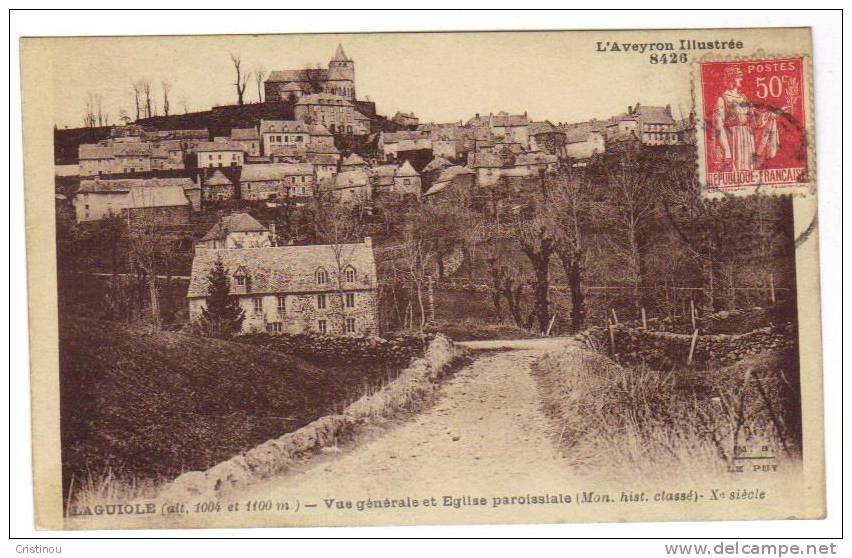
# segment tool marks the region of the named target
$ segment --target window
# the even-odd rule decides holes
[[[353,293],[346,293],[345,298],[345,306],[348,308],[353,308],[355,305],[355,294]]]
[[[283,325],[282,322],[269,322],[266,327],[268,333],[282,333],[283,329]]]
[[[284,315],[286,311],[286,296],[280,294],[277,298],[277,310],[280,315]]]
[[[354,268],[350,267],[348,267],[345,271],[345,280],[348,282],[354,282],[356,278],[356,273]]]
[[[326,271],[323,269],[319,269],[316,274],[317,282],[317,283],[321,285],[326,284],[328,280],[328,276]]]
[[[317,308],[320,309],[325,309],[326,307],[326,295],[324,294],[318,294],[317,297]]]
[[[346,321],[345,325],[345,329],[346,333],[354,333],[356,330],[355,323],[355,319],[353,318],[347,318]]]
[[[235,277],[236,283],[239,286],[245,286],[246,282],[246,280],[245,276],[240,275]]]
[[[254,297],[253,300],[253,310],[255,315],[261,314],[263,310],[263,298],[261,297]]]
[[[327,331],[327,325],[326,320],[318,320],[318,331],[324,335]]]

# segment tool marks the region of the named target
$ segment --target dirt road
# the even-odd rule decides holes
[[[460,370],[440,388],[438,402],[402,424],[390,426],[372,439],[334,455],[325,455],[302,471],[267,480],[248,488],[248,493],[241,494],[241,501],[253,498],[279,499],[301,494],[322,508],[329,507],[324,499],[398,498],[404,495],[437,496],[439,502],[444,495],[492,495],[502,489],[522,493],[552,490],[572,477],[554,443],[552,427],[541,408],[539,394],[530,370],[531,363],[545,351],[557,348],[564,340],[521,342],[513,351],[480,354],[470,365]],[[495,348],[498,344],[476,344],[476,348]]]

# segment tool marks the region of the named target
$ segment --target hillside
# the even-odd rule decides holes
[[[214,107],[210,110],[139,119],[133,123],[151,130],[178,130],[207,129],[212,137],[229,135],[232,128],[243,128],[256,126],[260,119],[294,119],[294,102],[280,102],[278,103],[253,103],[242,105],[227,105]],[[94,128],[54,129],[55,164],[72,164],[78,162],[78,146],[82,143],[94,143],[109,137],[110,127]],[[396,124],[375,113],[375,103],[368,101],[355,101],[356,108],[363,114],[374,120],[374,131],[380,129],[397,130]]]
[[[78,318],[60,320],[59,335],[63,476],[66,497],[72,476],[77,489],[89,478],[103,478],[108,472],[118,479],[138,481],[172,479],[184,471],[204,469],[265,441],[295,429],[355,399],[369,387],[386,381],[394,372],[381,366],[319,367],[303,359],[251,345],[170,332],[154,332],[117,323]]]

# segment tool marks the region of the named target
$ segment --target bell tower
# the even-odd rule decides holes
[[[333,57],[329,63],[329,80],[340,80],[347,83],[342,86],[346,88],[347,96],[352,99],[356,99],[355,90],[355,70],[354,61],[347,56],[341,44],[339,44]]]

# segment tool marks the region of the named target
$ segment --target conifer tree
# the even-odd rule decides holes
[[[237,298],[230,295],[230,280],[221,258],[217,258],[208,275],[208,295],[206,299],[206,307],[202,309],[201,325],[206,334],[214,337],[227,338],[240,331],[245,315],[245,311],[241,309]]]

